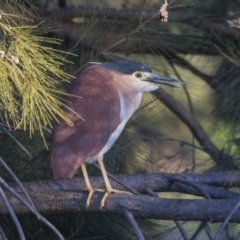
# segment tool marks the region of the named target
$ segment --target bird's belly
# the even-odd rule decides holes
[[[109,150],[118,138],[124,128],[125,125],[127,121],[122,121],[116,129],[111,135],[108,140],[106,144],[100,152],[95,156],[91,158],[89,158],[84,162],[91,163],[95,161],[100,158],[102,158],[105,153]]]

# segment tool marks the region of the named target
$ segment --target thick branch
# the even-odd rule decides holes
[[[141,42],[141,37],[136,40],[128,37],[112,51],[115,51],[129,53],[139,52],[143,53],[153,53],[152,48],[158,53],[162,53],[164,48],[165,53],[171,51],[181,53],[190,53],[195,54],[196,52],[208,55],[215,55],[219,53],[212,47],[208,44],[213,40],[212,35],[212,30],[217,34],[223,34],[229,37],[240,38],[240,33],[239,29],[223,24],[216,23],[206,20],[202,16],[200,19],[194,15],[190,15],[178,13],[170,9],[170,21],[180,22],[189,24],[199,29],[199,27],[208,32],[203,37],[198,37],[198,44],[194,44],[192,40],[197,40],[197,37],[185,36],[190,39],[191,45],[189,48],[187,44],[181,44],[159,41],[159,38],[155,41],[149,42],[146,47],[146,41]],[[94,39],[93,36],[86,36],[83,38],[79,31],[79,26],[73,23],[73,19],[83,17],[90,18],[94,17],[104,19],[104,21],[115,19],[119,21],[133,21],[142,22],[151,20],[152,21],[159,21],[159,27],[161,26],[157,9],[141,9],[143,10],[135,9],[118,9],[112,8],[75,6],[62,9],[41,12],[40,14],[42,19],[46,21],[53,29],[58,29],[62,35],[73,41],[80,41],[81,44],[91,45]],[[103,47],[93,44],[95,48],[99,48],[100,53]],[[227,16],[224,18],[232,18],[232,16]]]
[[[66,8],[43,12],[40,14],[43,19],[48,18],[54,16],[54,17],[59,16],[64,23],[71,22],[73,18],[80,17],[97,17],[103,19],[115,19],[129,21],[145,21],[151,19],[151,21],[158,21],[160,25],[160,21],[158,13],[158,9],[120,9],[114,8],[96,7],[75,6]],[[196,14],[190,14],[192,15],[186,13],[187,9],[184,13],[182,11],[178,12],[170,9],[168,9],[169,13],[169,22],[173,21],[176,22],[186,23],[195,27],[199,29],[200,28],[206,31],[210,32],[214,32],[218,34],[222,34],[228,37],[240,38],[240,33],[239,29],[235,27],[231,27],[226,24],[221,24],[206,20],[202,17],[198,18]],[[225,19],[232,19],[240,16],[225,16]]]
[[[169,180],[172,176],[184,179],[190,182],[196,183],[206,192],[213,198],[218,199],[237,198],[240,196],[236,193],[232,192],[225,189],[215,187],[210,185],[216,185],[220,187],[234,187],[240,186],[240,177],[238,173],[232,172],[221,172],[219,173],[191,174],[172,174],[166,173],[144,174],[122,175],[118,175],[118,180],[129,187],[130,189],[134,189],[140,193],[147,193],[147,190],[150,189],[156,192],[178,192],[191,194],[195,195],[202,196],[202,194],[191,186],[174,181]],[[74,191],[72,192],[80,191],[85,189],[85,183],[83,178],[74,178],[70,180],[63,182],[53,181],[55,180],[41,181],[25,182],[24,186],[28,192],[33,192],[37,191],[42,192],[63,191],[68,192]],[[99,189],[104,187],[104,183],[102,177],[91,177],[91,183],[93,187]],[[114,181],[111,180],[111,184],[115,189],[126,190]],[[21,192],[21,189],[15,184],[10,184],[17,192]],[[205,183],[209,184],[209,185],[203,184]]]
[[[194,220],[199,221],[223,221],[228,215],[239,199],[239,195],[229,191],[200,183],[203,182],[214,185],[218,185],[226,180],[225,186],[239,186],[240,178],[239,174],[231,172],[221,173],[193,174],[171,174],[165,173],[126,175],[122,175],[118,177],[120,181],[132,188],[144,193],[149,189],[156,191],[178,191],[182,189],[189,193],[195,192],[196,196],[202,194],[186,184],[179,183],[168,179],[177,178],[185,179],[184,182],[191,181],[203,188],[211,197],[228,198],[233,199],[203,200],[162,199],[155,197],[150,197],[146,195],[133,195],[111,194],[107,200],[105,209],[100,210],[100,203],[103,193],[101,192],[95,192],[91,201],[90,207],[86,209],[85,205],[88,194],[84,189],[85,185],[83,178],[76,178],[61,183],[53,180],[45,181],[28,182],[23,184],[26,189],[29,193],[36,207],[39,212],[56,212],[73,211],[96,212],[104,212],[114,214],[123,215],[123,209],[127,209],[134,217],[141,218],[151,218],[180,221]],[[30,210],[25,207],[5,189],[6,196],[7,196],[16,213],[27,214]],[[102,188],[104,185],[102,177],[91,177],[90,181],[94,188]],[[239,209],[230,220],[234,222],[240,222],[240,210]],[[0,201],[0,214],[7,214],[8,212],[3,202],[4,201]],[[17,184],[10,184],[17,192],[21,193],[21,190]],[[112,187],[121,189],[117,183],[111,181]]]
[[[141,193],[146,193],[148,188],[156,192],[179,192],[202,196],[200,193],[190,186],[176,182],[173,182],[168,179],[172,176],[177,176],[199,184],[212,198],[237,198],[239,195],[236,193],[228,191],[224,189],[214,187],[208,185],[204,185],[204,183],[221,187],[234,187],[240,186],[240,177],[237,173],[235,174],[232,172],[219,172],[221,173],[191,174],[170,174],[166,173],[146,174],[122,175],[118,176],[118,180],[130,188],[135,190]],[[67,181],[62,183],[55,181],[51,180],[47,181],[29,182],[24,184],[26,189],[32,191],[49,191],[56,190],[73,191],[77,191],[80,189],[85,189],[85,184],[83,178],[75,178],[70,181]],[[92,185],[96,188],[104,188],[104,183],[102,177],[91,177],[91,181]],[[111,180],[111,185],[115,188],[119,189],[124,190],[124,188],[115,182]]]
[[[145,38],[141,39],[140,34],[142,33],[138,33],[138,37],[136,39],[132,37],[127,37],[113,48],[110,50],[113,52],[134,53],[138,53],[165,54],[175,52],[185,54],[195,54],[201,52],[201,54],[212,55],[217,55],[218,51],[210,45],[210,37],[204,36],[205,37],[188,36],[190,43],[194,40],[198,42],[198,44],[190,44],[190,47],[186,44],[179,45],[178,42],[159,41],[159,38],[152,39],[148,39],[147,44]],[[94,37],[93,35],[86,35],[84,36],[80,35],[79,26],[75,24],[67,22],[68,23],[46,16],[43,17],[47,24],[51,26],[52,29],[58,29],[60,32],[53,32],[56,34],[60,33],[64,37],[71,41],[76,42],[85,46],[86,47],[94,50],[94,52],[105,52],[106,46],[103,45],[105,44],[101,44],[95,39],[99,36]],[[174,36],[178,38],[180,36]],[[151,50],[154,49],[154,51]]]
[[[172,220],[187,221],[191,220],[196,221],[201,221],[222,222],[226,218],[228,214],[238,201],[238,199],[226,200],[194,200],[172,199],[160,199],[155,197],[132,195],[113,194],[109,196],[106,202],[106,207],[101,210],[99,206],[103,193],[95,192],[91,202],[91,206],[88,208],[85,207],[85,202],[87,198],[87,192],[83,193],[55,191],[55,192],[30,192],[33,201],[39,212],[55,212],[75,211],[90,212],[100,212],[121,215],[123,215],[123,208],[128,209],[133,215],[135,217],[143,219],[151,218],[156,219]],[[13,207],[14,205],[14,211],[19,214],[30,213],[29,209],[23,206],[19,201],[12,197],[9,200]],[[240,222],[240,209],[232,217],[231,222]],[[1,200],[0,203],[0,214],[7,214],[8,212]]]

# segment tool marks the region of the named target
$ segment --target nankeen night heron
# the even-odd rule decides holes
[[[101,202],[101,208],[105,205],[106,198],[111,193],[120,193],[123,192],[112,188],[107,175],[103,162],[103,155],[110,149],[121,133],[126,123],[139,106],[141,101],[143,92],[147,92],[155,90],[162,85],[173,87],[179,87],[182,83],[181,81],[166,77],[153,74],[150,67],[140,62],[126,60],[121,61],[102,63],[94,63],[80,72],[75,80],[73,80],[68,91],[71,95],[66,97],[64,103],[68,106],[63,108],[74,125],[70,127],[63,119],[56,122],[53,129],[52,142],[52,150],[51,163],[53,172],[55,179],[62,180],[66,180],[73,177],[77,169],[81,166],[87,189],[89,193],[86,204],[89,205],[94,191],[89,180],[86,168],[85,163],[90,163],[94,161],[98,161],[102,173],[106,188],[105,194]],[[75,95],[80,97],[72,96]]]

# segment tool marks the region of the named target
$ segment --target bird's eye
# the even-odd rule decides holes
[[[135,74],[136,79],[137,78],[141,78],[142,77],[142,73],[138,72],[136,73]]]

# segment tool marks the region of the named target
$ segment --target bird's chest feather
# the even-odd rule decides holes
[[[101,150],[97,156],[103,156],[112,146],[118,138],[122,131],[123,131],[124,127],[129,119],[136,110],[140,104],[141,102],[142,97],[142,93],[137,93],[135,94],[127,94],[127,96],[125,95],[119,94],[120,108],[120,117],[121,121],[117,128],[115,130],[110,136],[106,144],[102,150]],[[87,161],[90,162],[92,161]]]
[[[142,93],[141,92],[130,94],[123,94],[119,91],[120,110],[120,116],[121,120],[127,122],[132,115],[136,110],[140,104],[141,102],[142,97]]]

